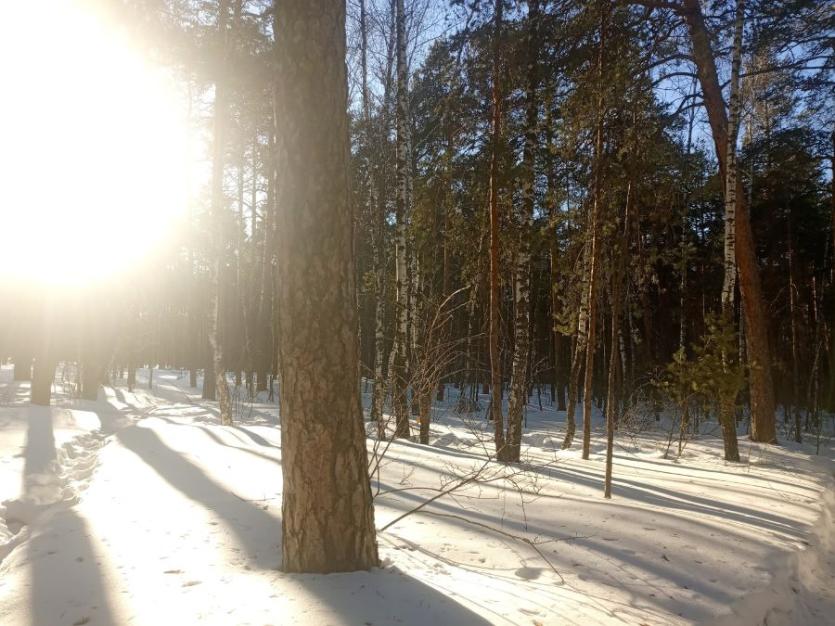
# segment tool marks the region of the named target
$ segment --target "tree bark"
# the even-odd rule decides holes
[[[228,425],[232,424],[232,411],[231,398],[226,379],[220,328],[223,256],[225,252],[223,210],[224,212],[223,183],[225,132],[225,121],[228,105],[228,98],[226,82],[228,45],[228,33],[227,24],[229,0],[221,0],[219,5],[218,30],[222,43],[222,59],[218,77],[215,83],[214,128],[212,164],[211,222],[212,242],[211,282],[210,289],[211,297],[209,335],[209,341],[212,351],[212,366],[219,405],[221,424]]]
[[[45,351],[34,362],[33,372],[31,386],[31,403],[35,405],[45,406],[49,406],[51,401],[51,388],[53,381],[56,364],[52,356]]]
[[[582,459],[588,459],[590,455],[591,419],[593,396],[592,386],[594,370],[594,359],[596,347],[597,305],[597,287],[599,266],[600,212],[602,208],[602,175],[604,108],[605,104],[603,78],[607,31],[610,7],[608,2],[604,2],[601,7],[600,30],[597,64],[597,76],[596,131],[594,153],[593,196],[589,228],[591,233],[589,247],[588,288],[588,331],[587,335],[583,407],[583,438]]]
[[[501,137],[502,101],[501,84],[501,49],[503,0],[496,0],[495,5],[493,43],[491,136],[491,150],[489,192],[489,214],[490,234],[489,257],[489,347],[490,369],[490,417],[494,425],[494,440],[497,458],[503,461],[507,455],[504,434],[504,420],[502,406],[502,390],[501,359],[499,343],[500,329],[500,285],[499,281],[500,245],[500,228],[498,198],[499,150]]]
[[[397,314],[391,373],[393,391],[392,395],[396,422],[395,437],[404,438],[410,437],[408,398],[407,345],[409,341],[409,331],[408,320],[409,304],[407,247],[407,224],[410,207],[409,186],[409,169],[410,159],[409,148],[408,83],[406,51],[405,14],[403,0],[396,0],[396,82],[397,86],[396,117],[396,290],[396,310]]]
[[[507,440],[507,461],[518,462],[520,457],[523,415],[528,396],[528,363],[530,355],[530,328],[531,240],[533,233],[534,190],[536,181],[535,152],[537,145],[538,102],[537,93],[539,83],[538,72],[538,59],[540,6],[538,0],[528,0],[528,67],[526,103],[525,141],[523,150],[522,213],[519,225],[519,236],[515,267],[514,349],[511,374],[508,413]]]
[[[32,358],[31,354],[25,354],[22,352],[17,352],[13,357],[14,362],[13,381],[27,381],[31,380],[32,372]]]
[[[281,182],[277,187],[279,215],[278,242],[278,300],[281,390],[283,497],[282,507],[283,569],[290,572],[331,572],[373,568],[378,564],[377,548],[360,395],[352,213],[350,201],[345,22],[345,3],[328,0],[282,0],[275,2],[278,75],[282,88],[276,89],[277,153]]]
[[[751,414],[751,439],[758,442],[777,443],[776,433],[774,395],[771,369],[771,358],[768,337],[768,323],[746,197],[742,190],[742,180],[736,180],[735,254],[737,263],[739,288],[741,292],[749,363]],[[705,24],[700,0],[683,0],[682,13],[689,30],[694,59],[711,130],[720,170],[720,176],[724,182],[726,174],[726,153],[728,137],[728,120],[717,72],[715,58]]]
[[[385,421],[383,415],[383,406],[385,394],[384,362],[385,356],[385,256],[384,252],[385,204],[381,200],[378,188],[380,178],[375,158],[372,155],[373,145],[372,122],[368,84],[367,51],[368,47],[366,0],[360,0],[361,67],[362,75],[362,102],[365,127],[366,173],[368,212],[369,220],[372,231],[372,261],[373,265],[375,306],[374,313],[374,375],[370,413],[370,419],[376,423],[378,440],[386,437]]]

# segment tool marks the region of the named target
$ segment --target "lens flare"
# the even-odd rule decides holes
[[[78,284],[99,281],[138,265],[171,234],[187,203],[188,134],[183,94],[178,92],[172,77],[133,48],[127,38],[100,15],[76,2],[40,2],[36,20],[28,2],[5,7],[0,34],[0,51],[7,86],[0,104],[0,277],[50,284]]]

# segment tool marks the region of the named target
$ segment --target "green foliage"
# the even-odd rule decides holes
[[[720,315],[707,315],[706,320],[706,331],[697,344],[693,348],[693,357],[688,359],[683,348],[674,353],[673,358],[656,384],[663,393],[679,407],[693,401],[698,400],[711,407],[718,413],[722,404],[735,405],[737,397],[745,384],[746,376],[746,367],[735,358],[738,343],[738,336],[730,320]]]
[[[693,389],[718,406],[723,399],[731,399],[735,403],[738,395],[745,383],[746,373],[745,366],[734,358],[738,347],[738,337],[731,321],[724,316],[708,315],[706,319],[707,331],[695,348],[695,361],[693,371]]]

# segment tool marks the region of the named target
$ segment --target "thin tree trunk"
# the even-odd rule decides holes
[[[384,205],[378,193],[378,183],[379,175],[372,151],[372,122],[368,86],[367,51],[367,27],[366,0],[360,0],[361,67],[362,71],[362,102],[365,127],[365,138],[368,214],[372,233],[375,310],[374,353],[374,376],[370,414],[370,419],[377,423],[377,435],[379,439],[385,438],[385,422],[383,416],[383,405],[385,390],[384,365],[385,335],[384,337],[385,309],[384,212]]]
[[[614,276],[611,294],[611,330],[608,371],[606,414],[606,454],[604,488],[604,498],[611,498],[611,486],[613,466],[613,447],[615,427],[617,420],[617,396],[616,392],[617,378],[617,372],[619,360],[617,347],[619,338],[621,298],[620,275]]]
[[[507,434],[507,462],[518,462],[520,457],[523,414],[528,395],[528,364],[530,356],[530,312],[531,254],[530,249],[534,204],[534,189],[536,180],[535,155],[537,144],[538,103],[537,92],[539,82],[538,73],[538,51],[539,43],[538,32],[540,9],[538,0],[528,0],[528,67],[526,102],[525,142],[523,152],[523,190],[522,213],[519,225],[519,238],[514,271],[515,287],[514,328],[514,347],[510,385]]]
[[[618,420],[619,407],[617,390],[618,370],[621,363],[620,351],[621,339],[620,329],[621,325],[622,287],[630,229],[632,192],[632,181],[630,180],[627,186],[623,220],[621,231],[616,240],[612,257],[611,280],[611,318],[606,409],[606,454],[604,488],[604,498],[611,498],[611,486],[613,466],[613,449],[615,428]]]
[[[211,219],[212,244],[211,280],[210,289],[211,297],[210,312],[209,341],[212,351],[212,366],[219,405],[221,424],[228,425],[232,424],[232,411],[231,398],[225,376],[223,348],[220,336],[220,324],[223,256],[225,252],[224,237],[224,219],[223,182],[225,130],[228,101],[226,81],[228,47],[229,47],[227,23],[229,0],[221,0],[219,5],[218,24],[218,31],[223,43],[221,67],[215,83],[214,128],[212,166]]]
[[[492,82],[491,147],[489,190],[490,257],[489,280],[489,347],[491,392],[490,411],[491,419],[494,424],[494,440],[497,458],[503,461],[506,455],[502,403],[502,395],[501,356],[499,347],[500,325],[500,300],[501,296],[499,279],[500,247],[500,228],[498,198],[499,150],[501,138],[502,100],[501,84],[502,47],[501,49],[503,5],[502,0],[495,0]]]
[[[795,440],[798,444],[802,442],[802,435],[800,405],[800,388],[798,354],[797,303],[795,276],[795,269],[794,250],[791,213],[788,214],[787,221],[788,263],[788,285],[790,324],[792,394],[792,405],[794,417]]]
[[[588,459],[590,454],[591,424],[591,417],[593,398],[592,386],[594,369],[594,357],[596,349],[597,301],[596,295],[599,267],[600,213],[602,209],[602,176],[604,105],[603,83],[604,59],[610,6],[606,1],[601,7],[600,36],[597,63],[597,110],[596,133],[594,153],[594,174],[592,207],[589,227],[591,234],[589,247],[588,290],[588,334],[586,346],[583,416],[583,440],[582,459]]]
[[[397,182],[396,203],[396,308],[397,315],[395,339],[392,357],[391,377],[393,390],[392,397],[395,415],[395,437],[406,438],[410,437],[409,413],[408,409],[407,344],[409,340],[408,316],[409,308],[407,247],[407,224],[410,207],[409,188],[409,126],[408,109],[405,18],[403,0],[396,0],[396,69],[397,81],[396,132],[396,178]]]
[[[835,258],[835,129],[831,134],[831,147],[832,151],[831,160],[831,227],[832,235],[830,258],[830,285],[835,286],[835,261],[831,260]],[[835,410],[835,310],[833,310],[831,339],[829,363],[830,389],[829,388],[830,402],[830,411]],[[835,305],[835,299],[832,304]]]
[[[358,322],[353,241],[353,219],[350,199],[345,26],[345,3],[326,0],[282,0],[275,2],[276,54],[281,89],[277,89],[277,133],[281,180],[277,187],[280,224],[278,232],[278,295],[281,390],[283,495],[282,506],[282,551],[285,572],[330,572],[368,569],[379,564],[359,387]]]

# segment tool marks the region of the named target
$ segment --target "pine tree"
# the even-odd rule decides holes
[[[360,402],[352,213],[349,200],[349,155],[345,53],[345,3],[326,0],[283,0],[275,2],[276,38],[279,87],[276,91],[277,157],[282,165],[277,193],[282,227],[278,230],[279,278],[279,330],[281,390],[283,496],[282,505],[282,550],[285,572],[334,572],[376,567],[378,559],[363,421]]]

